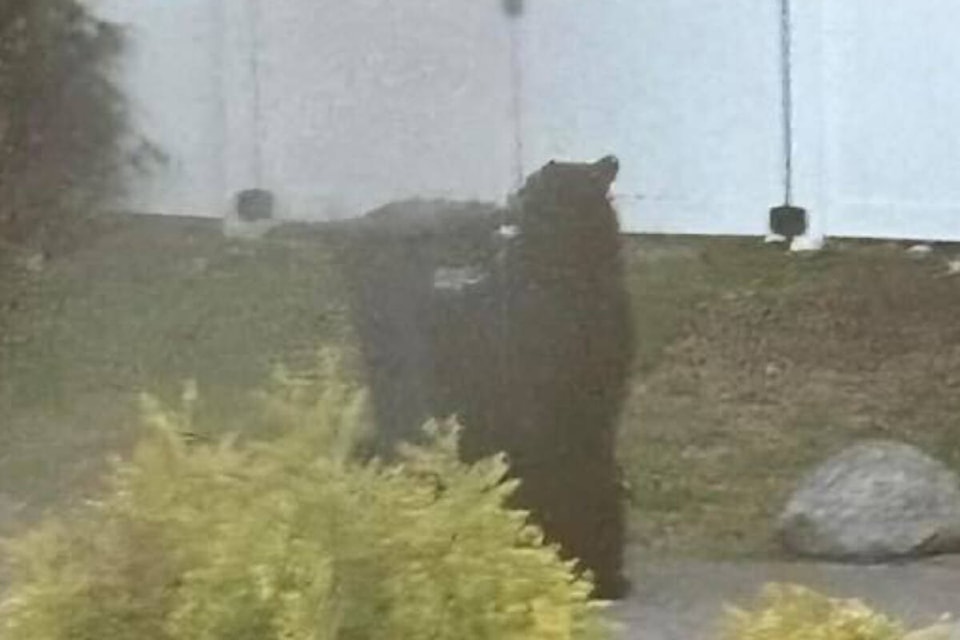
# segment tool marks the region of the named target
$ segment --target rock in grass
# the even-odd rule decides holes
[[[960,480],[950,469],[910,445],[887,441],[871,441],[856,445],[829,459],[802,480],[780,516],[777,525],[779,537],[786,548],[797,555],[841,561],[875,562],[960,551]]]

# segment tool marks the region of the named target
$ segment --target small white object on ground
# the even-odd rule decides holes
[[[907,249],[907,253],[912,257],[921,258],[928,256],[932,253],[933,249],[929,244],[924,244],[922,243],[913,245]]]
[[[805,235],[795,237],[791,243],[790,250],[794,252],[807,252],[818,251],[822,249],[825,243],[824,237],[819,235]]]
[[[242,221],[233,216],[228,216],[223,219],[223,232],[225,237],[244,240],[255,240],[261,238],[272,229],[281,224],[281,221],[273,219],[263,220],[248,222]]]
[[[519,235],[519,230],[517,226],[513,225],[501,225],[497,230],[498,235],[510,239],[515,237]]]
[[[450,268],[444,267],[440,267],[434,273],[434,281],[433,285],[435,289],[455,291],[459,292],[482,282],[485,278],[485,274],[477,267]]]

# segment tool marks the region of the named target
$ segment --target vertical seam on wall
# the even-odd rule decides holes
[[[791,205],[793,197],[793,107],[792,64],[792,33],[791,4],[790,0],[780,0],[781,8],[780,32],[782,100],[782,122],[784,174],[784,200],[786,205]]]
[[[514,172],[515,188],[519,189],[523,184],[524,178],[524,142],[523,119],[523,96],[524,86],[521,21],[520,16],[510,17],[510,42],[511,92],[512,114],[514,133]]]
[[[263,119],[261,73],[261,55],[262,49],[260,0],[249,0],[250,52],[249,63],[252,87],[253,137],[253,164],[255,187],[263,187]]]
[[[224,214],[223,209],[227,196],[229,180],[228,162],[229,112],[227,104],[227,44],[228,40],[227,29],[227,18],[225,2],[229,0],[216,0],[213,4],[215,60],[216,67],[215,76],[217,89],[216,94],[218,119],[217,128],[219,151],[219,157],[217,170],[218,176],[216,212],[214,212],[218,217]]]

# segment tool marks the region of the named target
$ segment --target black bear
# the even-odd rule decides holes
[[[349,227],[341,258],[351,301],[354,329],[358,338],[370,388],[377,430],[364,453],[389,458],[399,441],[415,441],[421,434],[421,427],[428,418],[457,411],[440,400],[444,392],[437,388],[439,349],[443,349],[434,330],[439,316],[434,281],[440,265],[486,263],[497,216],[496,206],[476,202],[456,203],[447,201],[414,199],[389,204],[374,210]]]
[[[522,480],[514,505],[528,510],[566,557],[576,558],[595,575],[598,598],[620,598],[628,587],[621,570],[624,541],[623,497],[615,454],[616,424],[626,390],[633,349],[632,325],[623,280],[618,219],[607,195],[618,170],[617,160],[611,156],[594,163],[550,163],[529,177],[505,211],[485,211],[481,223],[460,233],[414,234],[369,246],[365,259],[383,263],[362,278],[368,291],[359,303],[358,324],[368,363],[374,404],[380,407],[381,446],[387,449],[398,439],[412,438],[425,417],[456,414],[465,427],[461,443],[464,458],[470,460],[501,451],[508,453],[512,474]],[[454,245],[475,247],[473,254],[459,261],[440,248]],[[370,319],[378,319],[382,326],[374,332]],[[498,225],[514,233],[494,232]]]
[[[519,233],[508,256],[505,298],[507,369],[501,374],[509,400],[498,430],[503,440],[497,444],[511,455],[513,473],[523,480],[518,493],[518,505],[530,509],[549,537],[594,573],[599,597],[621,597],[627,586],[622,574],[624,523],[622,486],[615,454],[617,420],[626,394],[634,347],[628,298],[624,286],[618,218],[607,196],[619,169],[616,158],[606,157],[593,164],[551,162],[529,178],[512,203]]]

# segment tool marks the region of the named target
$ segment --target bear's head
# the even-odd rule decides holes
[[[563,162],[552,160],[528,178],[518,194],[521,199],[535,197],[540,201],[555,200],[566,204],[591,203],[599,199],[605,199],[619,171],[619,161],[615,156],[609,155],[593,163]]]
[[[608,155],[593,163],[565,162],[551,161],[529,177],[516,195],[514,206],[521,233],[548,233],[552,235],[575,229],[583,231],[590,228],[609,230],[611,225],[616,226],[616,215],[609,201],[609,190],[619,171],[619,160],[614,156]]]

